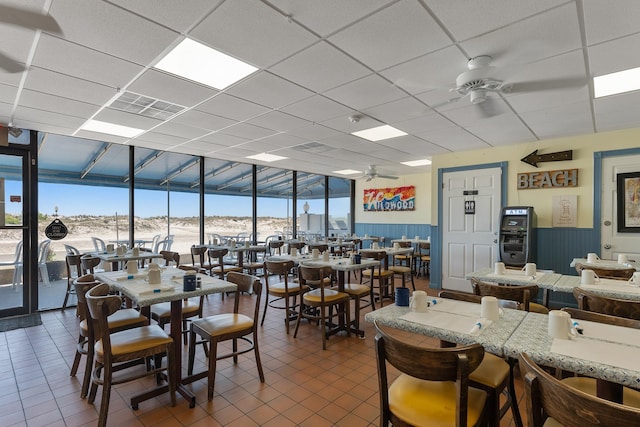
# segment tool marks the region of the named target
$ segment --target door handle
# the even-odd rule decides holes
[[[495,239],[494,238],[493,243],[497,243],[496,244],[499,242],[497,241],[499,240]]]
[[[608,250],[612,248],[611,244],[605,244],[604,247],[604,249]]]

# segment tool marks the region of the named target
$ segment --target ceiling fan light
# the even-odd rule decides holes
[[[482,89],[478,89],[470,92],[470,100],[472,104],[479,104],[485,102],[487,99],[486,91]]]

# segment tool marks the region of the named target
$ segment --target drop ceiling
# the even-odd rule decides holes
[[[396,175],[428,171],[428,166],[412,168],[400,163],[446,153],[635,127],[640,126],[640,114],[629,114],[640,102],[639,91],[594,100],[592,77],[640,65],[640,57],[635,53],[640,42],[640,3],[636,0],[597,1],[535,0],[328,0],[126,1],[15,0],[2,2],[52,16],[61,27],[61,35],[0,22],[0,53],[19,62],[25,69],[11,74],[0,68],[0,123],[61,135],[247,163],[246,156],[262,152],[288,157],[269,166],[335,176],[333,171],[345,169],[365,170],[371,164]],[[257,72],[221,91],[159,71],[153,66],[186,36],[259,68]],[[467,59],[480,55],[492,55],[496,77],[513,86],[512,93],[491,94],[494,115],[486,117],[466,98],[450,103],[456,76],[466,70]],[[175,105],[180,112],[149,117],[110,106],[123,92]],[[78,130],[90,118],[144,129],[144,133],[132,139]],[[383,124],[389,124],[409,135],[376,142],[366,141],[350,133]],[[348,117],[358,116],[355,124]]]

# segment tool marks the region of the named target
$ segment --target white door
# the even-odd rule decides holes
[[[633,156],[604,157],[602,161],[602,183],[601,206],[602,212],[600,213],[601,239],[600,257],[604,259],[617,259],[617,255],[621,253],[630,255],[630,258],[640,262],[640,233],[632,233],[618,232],[617,182],[617,175],[621,173],[637,172],[640,171],[640,155]]]
[[[490,168],[443,173],[443,188],[441,206],[443,212],[442,237],[442,288],[471,292],[471,285],[466,275],[481,268],[492,267],[498,256],[498,243],[499,218],[501,207],[501,168]],[[467,202],[476,202],[474,206]]]

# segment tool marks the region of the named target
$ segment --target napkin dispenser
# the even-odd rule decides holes
[[[183,278],[183,291],[187,292],[196,290],[196,272],[192,270],[188,270],[185,274]]]

